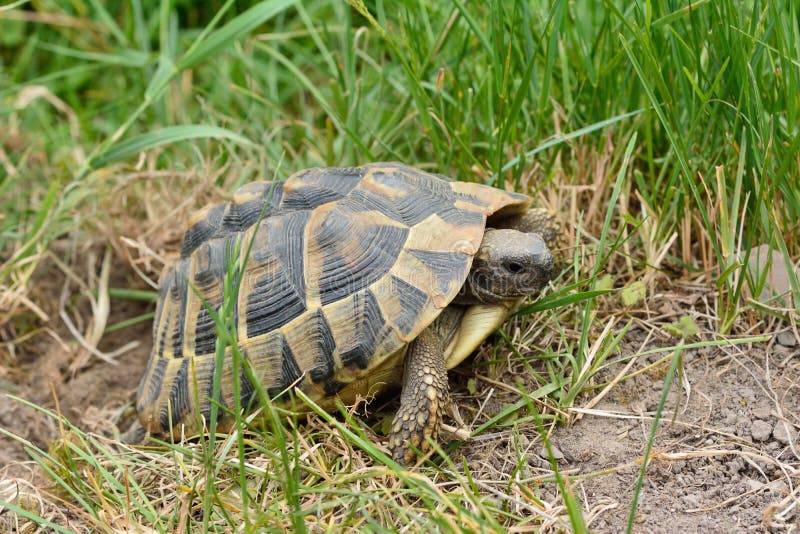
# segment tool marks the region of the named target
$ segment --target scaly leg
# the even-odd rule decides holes
[[[393,421],[389,441],[389,448],[395,461],[407,465],[413,462],[415,454],[414,448],[425,454],[430,447],[426,437],[436,440],[449,399],[448,383],[443,350],[443,338],[434,328],[428,327],[410,345],[406,356],[400,403],[400,407]]]

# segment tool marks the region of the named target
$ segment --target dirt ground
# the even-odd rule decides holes
[[[673,384],[655,441],[635,520],[636,532],[773,532],[796,531],[800,524],[800,514],[797,487],[800,482],[800,446],[796,431],[800,409],[800,348],[779,345],[773,341],[749,346],[686,350],[681,395]],[[560,470],[573,478],[573,489],[583,504],[593,532],[621,532],[625,529],[642,458],[664,384],[663,377],[645,373],[617,385],[610,395],[593,408],[594,412],[568,427],[558,427],[551,437]],[[466,458],[477,452],[492,458],[513,458],[503,437],[489,434],[478,438],[464,448]],[[549,469],[546,452],[538,439],[530,446],[529,464]],[[541,499],[554,505],[557,501],[552,487],[542,491]],[[629,339],[644,338],[642,332],[630,331]],[[497,471],[509,468],[495,461]],[[671,421],[677,403],[677,416]]]
[[[800,446],[796,430],[800,425],[800,347],[792,335],[776,331],[768,343],[689,349],[683,352],[684,374],[673,384],[654,447],[635,520],[637,532],[715,532],[796,531],[800,526],[800,501],[797,488],[800,483]],[[556,428],[551,437],[560,470],[569,476],[592,532],[623,532],[640,464],[663,387],[667,363],[615,385],[604,398],[570,426]],[[148,357],[151,343],[149,321],[105,337],[99,349],[111,350],[137,339],[140,345],[118,357],[116,366],[92,357],[84,368],[70,369],[79,350],[74,343],[63,344],[44,332],[4,356],[0,386],[6,392],[54,409],[56,397],[62,414],[88,431],[112,433],[114,416],[132,397]],[[465,457],[473,470],[508,478],[515,465],[511,431],[502,430],[481,435],[455,450],[456,465]],[[0,395],[0,427],[45,448],[59,432],[51,418],[4,395]],[[470,396],[465,385],[474,372],[468,366],[450,374],[454,400],[467,408],[483,405],[484,418],[513,399],[513,392],[498,392],[491,403],[483,403],[486,386],[480,384],[477,396]],[[38,476],[35,469],[18,442],[0,435],[0,478]],[[676,342],[666,336],[647,337],[644,325],[630,330],[621,344],[620,357]],[[522,437],[530,466],[545,473],[550,467],[536,430],[529,425]],[[113,311],[112,321],[146,312],[148,306],[130,303]],[[556,507],[558,500],[554,484],[537,486],[541,500]],[[624,364],[611,365],[602,379],[612,378]],[[666,356],[661,352],[647,357],[649,363]],[[577,401],[576,407],[584,406],[591,396]]]

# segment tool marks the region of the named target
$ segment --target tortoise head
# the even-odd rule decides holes
[[[467,279],[455,302],[464,304],[487,303],[497,303],[533,294],[547,284],[554,274],[554,258],[542,237],[536,233],[529,233],[511,229],[490,229],[486,231],[480,247],[475,257]]]

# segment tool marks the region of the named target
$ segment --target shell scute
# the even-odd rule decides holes
[[[184,239],[181,251],[181,258],[186,258],[190,256],[193,251],[203,243],[214,237],[221,227],[224,214],[226,207],[223,203],[219,205],[208,207],[201,211],[192,219],[197,219],[184,234]]]
[[[260,335],[280,327],[306,311],[306,291],[304,249],[306,224],[309,218],[309,212],[292,212],[263,221],[252,237],[251,259],[245,269],[244,294],[239,297],[244,303],[239,312],[245,315],[240,318],[240,337],[248,338]],[[246,325],[243,332],[241,325]]]
[[[407,238],[408,228],[384,224],[377,224],[366,214],[354,214],[338,210],[331,210],[317,226],[312,218],[308,233],[314,237],[308,248],[307,255],[310,265],[320,268],[316,277],[319,300],[322,305],[327,305],[365,288],[380,278],[386,275],[394,263]]]
[[[283,188],[283,197],[281,205],[286,210],[312,210],[318,206],[338,200],[348,194],[361,181],[362,173],[358,168],[349,168],[335,169],[335,173],[329,169],[314,168],[299,172],[285,181]]]

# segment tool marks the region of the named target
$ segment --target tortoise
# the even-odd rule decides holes
[[[137,392],[136,407],[143,430],[156,435],[198,433],[210,414],[215,370],[216,327],[211,310],[221,310],[226,274],[232,272],[239,282],[232,319],[243,363],[235,377],[231,347],[226,347],[220,381],[218,430],[230,430],[235,389],[241,406],[246,408],[257,395],[256,379],[274,400],[293,398],[290,392],[297,387],[325,410],[335,409],[338,400],[348,405],[402,383],[400,406],[391,427],[388,444],[394,458],[407,465],[437,437],[448,400],[447,371],[462,361],[507,318],[520,298],[535,293],[552,279],[554,260],[549,247],[559,236],[558,219],[545,209],[531,208],[530,197],[479,184],[456,181],[397,163],[374,163],[356,167],[312,168],[295,173],[283,182],[252,182],[239,189],[228,202],[204,208],[192,218],[178,259],[164,267],[154,321],[153,351]]]

